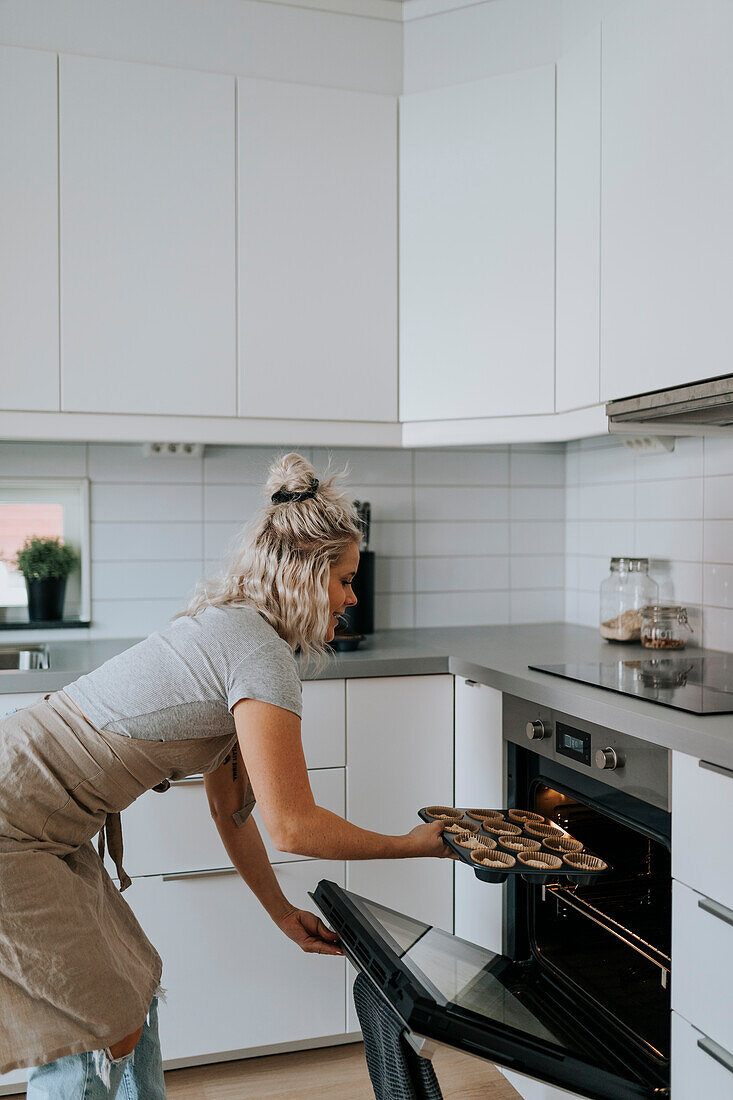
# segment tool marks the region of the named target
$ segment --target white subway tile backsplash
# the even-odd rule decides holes
[[[709,477],[705,479],[704,504],[704,514],[706,519],[733,519],[733,475]]]
[[[371,527],[370,540],[370,549],[374,551],[376,555],[382,555],[392,557],[412,557],[414,553],[414,527],[412,523],[406,522],[374,522]]]
[[[733,564],[706,564],[703,568],[703,586],[705,605],[729,609],[733,609]]]
[[[449,521],[504,520],[508,519],[508,491],[506,487],[486,488],[482,487],[468,488],[459,487],[445,488],[428,488],[416,487],[415,492],[415,518],[419,521]]]
[[[416,626],[436,626],[479,625],[503,623],[509,622],[509,592],[457,592],[455,593],[418,593],[415,598],[416,606]]]
[[[453,523],[437,522],[416,522],[415,527],[415,538],[416,552],[420,555],[429,556],[456,555],[505,555],[509,553],[509,522],[486,522]]]
[[[733,433],[724,436],[706,437],[704,441],[704,473],[706,477],[721,475],[733,475]]]
[[[375,593],[385,594],[396,593],[413,593],[415,589],[415,564],[414,559],[405,557],[401,558],[392,558],[380,556],[375,558]]]
[[[94,482],[139,483],[194,483],[200,486],[202,473],[202,459],[182,456],[144,456],[142,444],[89,444],[89,476]]]
[[[87,476],[87,444],[47,443],[28,443],[0,442],[0,477],[6,478],[25,477],[42,477],[47,478],[70,477],[78,478]]]
[[[358,484],[353,479],[344,487],[350,500],[368,501],[371,505],[371,516],[372,522],[387,522],[412,521],[414,514],[412,494],[412,487],[408,485],[403,486],[370,485]]]
[[[415,623],[415,598],[413,594],[375,594],[375,630],[404,629],[414,627]]]
[[[206,484],[203,489],[204,515],[206,522],[226,522],[244,525],[264,504],[261,487],[236,484]]]
[[[663,481],[646,481],[636,483],[636,516],[639,520],[668,519],[703,519],[703,478],[677,478],[669,482]]]
[[[203,524],[204,556],[206,560],[213,560],[221,564],[221,559],[227,557],[232,550],[235,542],[242,529],[242,524],[237,522],[222,522],[210,521]]]
[[[510,553],[543,556],[550,554],[561,554],[565,552],[566,539],[565,524],[562,520],[550,521],[538,520],[534,521],[512,521],[510,528]]]
[[[651,453],[647,454],[640,452],[636,455],[636,481],[696,477],[703,477],[703,439],[693,437],[678,437],[675,441],[675,446],[672,452]]]
[[[564,555],[548,555],[541,557],[517,555],[513,555],[510,560],[510,574],[509,585],[512,591],[526,589],[561,589],[564,585]]]
[[[462,557],[454,555],[447,557],[418,557],[415,561],[415,592],[469,592],[496,590],[505,591],[509,586],[509,559],[505,557]]]
[[[703,599],[703,569],[700,563],[692,562],[672,561],[668,559],[651,558],[648,571],[659,586],[659,598],[661,602],[672,604],[699,605]]]
[[[202,518],[202,485],[188,484],[131,484],[91,483],[91,514],[93,522],[200,522]]]
[[[556,487],[543,487],[539,488],[517,487],[513,486],[510,491],[510,516],[512,520],[536,521],[541,520],[559,520],[565,518],[565,493],[564,488]]]
[[[639,521],[636,525],[635,553],[640,556],[664,558],[699,563],[702,559],[703,535],[703,523],[699,521],[681,519],[680,521],[662,520]]]
[[[506,447],[482,451],[428,450],[414,452],[416,485],[492,486],[507,485],[509,481],[509,453]]]
[[[708,607],[704,608],[704,643],[707,648],[729,651],[733,651],[733,610],[726,608]]]
[[[572,519],[582,516],[584,520],[608,521],[613,520],[634,520],[634,488],[626,483],[605,483],[599,484],[579,486],[577,491],[578,495],[577,511]]]
[[[708,562],[717,562],[722,563],[733,562],[733,520],[705,520],[703,527],[704,560]]]
[[[224,484],[264,486],[271,466],[279,457],[291,451],[295,451],[310,460],[310,448],[288,447],[272,448],[268,447],[206,446],[203,460],[203,477],[206,484]]]
[[[515,486],[565,486],[565,455],[563,450],[555,450],[544,453],[518,450],[512,447],[510,457],[510,485]]]
[[[578,482],[583,485],[625,481],[633,482],[635,475],[635,466],[636,462],[634,453],[618,440],[613,439],[593,440],[582,440],[578,458],[579,472]]]
[[[92,600],[147,599],[177,599],[183,603],[190,597],[196,584],[203,574],[201,559],[193,562],[178,561],[138,562],[97,562],[92,565]]]
[[[510,620],[512,624],[559,622],[564,620],[564,592],[561,588],[554,590],[536,590],[512,591],[510,595]]]
[[[574,543],[568,542],[567,551],[583,555],[606,556],[632,556],[634,551],[635,524],[631,521],[607,521],[582,519],[577,522],[576,537]]]
[[[201,559],[203,552],[203,534],[201,523],[118,523],[114,522],[100,523],[93,522],[91,526],[91,548],[92,558],[95,562],[112,561],[164,561]]]
[[[126,598],[117,600],[100,600],[92,602],[92,626],[89,633],[92,638],[110,637],[139,639],[166,626],[175,615],[184,610],[186,599],[132,599]]]
[[[357,483],[364,485],[401,485],[410,486],[412,482],[412,452],[399,449],[354,449],[344,448],[328,450],[320,448],[313,448],[313,462],[319,476],[325,473],[330,460],[331,472],[342,471],[346,466],[348,470],[345,482],[350,496],[358,498],[350,487]]]

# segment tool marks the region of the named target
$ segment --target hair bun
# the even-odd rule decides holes
[[[318,487],[318,481],[315,477],[313,465],[297,452],[291,452],[279,458],[271,467],[265,488],[266,496],[274,503],[283,503],[297,499],[306,499],[313,494],[313,483]],[[307,494],[304,498],[299,494]]]

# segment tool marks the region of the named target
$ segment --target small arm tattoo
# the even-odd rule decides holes
[[[232,749],[231,755],[232,769],[232,777],[235,782],[238,775],[238,747],[236,743],[235,743]]]

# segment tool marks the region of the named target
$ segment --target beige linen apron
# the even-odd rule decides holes
[[[90,840],[106,826],[107,840],[124,889],[119,812],[153,786],[218,767],[234,744],[234,736],[168,741],[147,741],[96,730],[63,692],[56,692],[37,704],[0,719],[0,1072],[44,1064],[60,1057],[107,1047],[136,1030],[144,1020],[161,977],[162,961],[113,882]]]

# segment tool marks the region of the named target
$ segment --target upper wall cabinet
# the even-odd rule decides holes
[[[2,375],[0,405],[3,409],[55,411],[59,406],[58,222],[57,174],[57,60],[54,54],[0,46],[0,360]]]
[[[235,83],[233,77],[63,55],[60,60],[60,178],[62,346],[62,410],[75,412],[150,413],[208,416],[233,415],[236,405],[235,213]]]
[[[733,4],[728,0],[649,0],[626,6],[603,27],[602,294],[601,397],[608,399],[685,383],[730,372],[730,316],[733,287],[731,252],[733,237],[733,150],[730,121],[733,105],[730,52],[733,39]]]
[[[555,66],[543,67],[404,97],[401,103],[400,198],[401,419],[406,421],[551,413],[554,409],[554,288]]]
[[[565,411],[595,404],[599,399],[600,213],[601,88],[601,39],[599,27],[592,35],[580,42],[560,58],[557,65],[557,210],[556,249],[556,411]]]
[[[397,417],[397,105],[393,97],[240,78],[238,85],[239,246],[239,411],[242,416],[351,420],[395,421]]]

